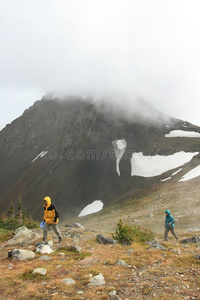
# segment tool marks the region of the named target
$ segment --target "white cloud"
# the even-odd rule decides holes
[[[32,0],[0,0],[1,9],[0,14],[0,32],[1,46],[0,63],[1,67],[0,80],[0,91],[1,111],[6,113],[8,121],[14,114],[9,113],[7,107],[12,106],[18,116],[25,109],[48,91],[61,91],[65,93],[93,93],[97,95],[102,94],[123,94],[132,99],[140,97],[152,103],[160,110],[170,115],[199,124],[198,112],[200,108],[199,97],[200,97],[199,78],[200,63],[199,59],[200,41],[199,33],[200,21],[199,16],[200,2],[196,0],[170,0],[166,1],[154,0],[128,0],[124,1],[120,0],[67,0]],[[25,100],[17,101],[25,94],[32,95]],[[4,126],[7,119],[4,119],[0,127]]]

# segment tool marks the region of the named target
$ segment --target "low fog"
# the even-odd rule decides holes
[[[60,96],[75,94],[84,97],[91,96],[95,101],[103,97],[114,103],[119,103],[130,108],[135,108],[141,100],[147,102],[158,110],[168,115],[200,125],[198,114],[200,110],[200,93],[199,78],[200,62],[199,58],[200,42],[199,32],[200,24],[199,12],[200,4],[198,0],[189,1],[185,0],[139,0],[108,0],[37,0],[33,1],[27,0],[0,0],[1,9],[0,14],[0,34],[1,42],[0,63],[1,67],[0,78],[0,102],[1,116],[0,129],[22,114],[24,110],[48,93]]]

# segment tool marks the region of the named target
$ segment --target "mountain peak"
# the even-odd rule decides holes
[[[0,191],[2,196],[0,202],[0,208],[4,210],[8,208],[12,199],[18,199],[18,195],[21,194],[26,209],[35,217],[42,218],[41,199],[47,194],[51,196],[63,215],[77,216],[84,207],[98,199],[107,207],[114,201],[119,202],[139,194],[144,194],[154,185],[160,184],[170,170],[174,172],[181,168],[181,172],[176,173],[177,180],[183,176],[183,169],[187,170],[198,165],[199,160],[198,156],[200,141],[199,136],[200,128],[189,123],[165,115],[148,106],[144,101],[128,110],[123,105],[103,100],[93,101],[89,97],[85,98],[71,96],[62,99],[45,97],[41,100],[36,102],[24,112],[22,116],[15,120],[0,132],[0,162],[2,170],[0,176]],[[163,156],[169,159],[167,163],[171,167],[163,168],[157,167],[157,173],[148,172],[148,177],[143,170],[145,165],[150,167],[147,161],[154,161],[155,156]],[[176,136],[171,137],[171,132],[177,130],[188,134],[193,131],[198,135]],[[182,152],[187,153],[189,158],[179,162]],[[170,164],[173,158],[176,154],[176,165]],[[159,164],[167,164],[163,157]],[[175,180],[175,176],[171,174],[170,180]],[[159,160],[155,160],[155,167]],[[140,172],[135,172],[139,168]]]

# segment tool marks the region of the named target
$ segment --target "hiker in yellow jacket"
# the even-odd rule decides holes
[[[57,225],[59,221],[58,217],[59,217],[58,213],[55,207],[51,202],[51,198],[50,197],[46,197],[43,199],[44,207],[44,215],[43,219],[45,222],[43,230],[43,241],[47,242],[46,241],[47,239],[47,235],[49,227],[51,226],[58,237],[60,243],[62,240],[62,236],[58,228],[58,225]]]

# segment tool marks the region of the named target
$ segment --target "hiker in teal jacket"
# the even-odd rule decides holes
[[[171,215],[169,210],[166,210],[165,212],[166,216],[165,221],[165,227],[164,240],[167,241],[168,239],[168,233],[170,230],[172,234],[176,239],[177,241],[178,239],[178,238],[174,231],[174,219],[172,215]]]

